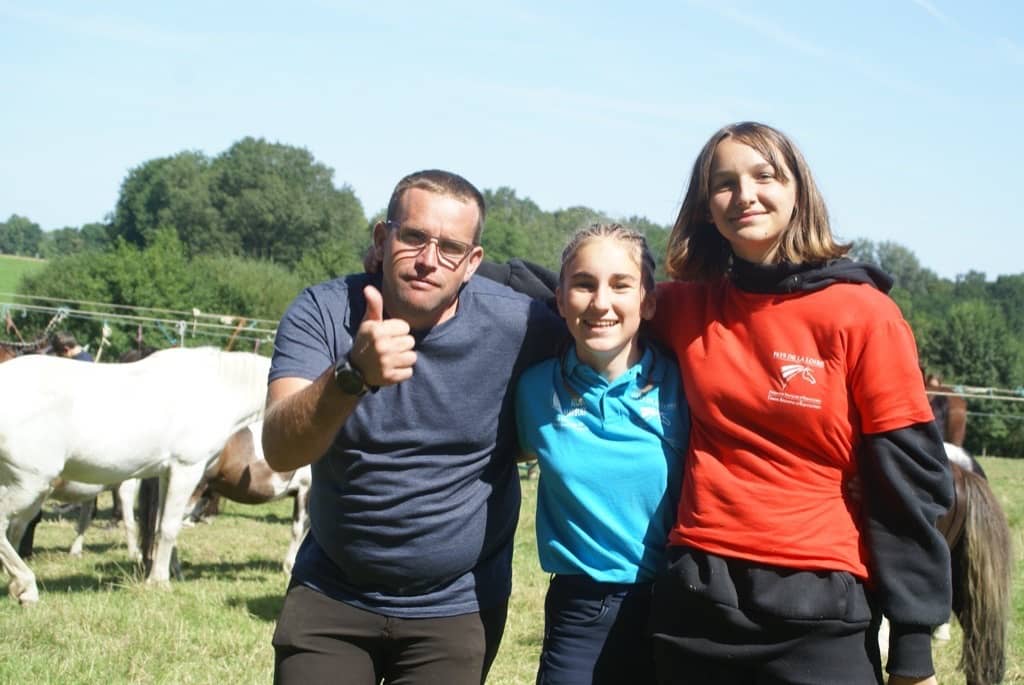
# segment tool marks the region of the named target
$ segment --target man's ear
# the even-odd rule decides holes
[[[378,273],[383,262],[384,254],[384,242],[387,236],[387,225],[382,221],[375,224],[372,233],[372,241],[363,257],[363,261],[364,271],[369,274],[373,274]]]
[[[464,283],[468,282],[478,268],[483,259],[484,251],[482,247],[478,245],[472,247],[470,251],[465,258],[466,264],[466,271],[462,281]]]
[[[383,255],[383,245],[387,237],[388,229],[387,223],[384,221],[379,221],[373,226],[372,237],[372,245],[374,249],[379,251],[381,258]]]

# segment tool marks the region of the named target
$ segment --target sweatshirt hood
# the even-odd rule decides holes
[[[823,262],[798,264],[786,263],[766,265],[750,263],[734,256],[728,276],[735,285],[744,291],[763,294],[783,294],[813,292],[838,283],[867,284],[887,294],[893,286],[893,278],[874,265],[844,258]]]

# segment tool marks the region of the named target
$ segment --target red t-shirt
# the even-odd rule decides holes
[[[848,497],[844,486],[857,472],[857,454],[864,434],[881,433],[932,420],[911,331],[892,299],[868,285],[836,284],[811,293],[753,294],[724,281],[713,284],[672,282],[659,284],[654,333],[677,354],[693,422],[677,521],[669,536],[670,544],[691,546],[719,555],[804,570],[846,570],[861,578],[868,578],[867,549],[861,536],[859,504]]]

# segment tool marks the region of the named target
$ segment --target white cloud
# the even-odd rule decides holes
[[[958,29],[960,28],[957,23],[927,0],[911,0],[911,2],[924,10],[930,15],[937,20],[949,27]]]

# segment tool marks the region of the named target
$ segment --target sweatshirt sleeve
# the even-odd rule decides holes
[[[511,259],[505,264],[485,260],[478,267],[477,274],[507,286],[534,299],[552,304],[558,283],[558,274],[542,266],[528,261],[517,259]]]
[[[936,522],[953,503],[953,485],[941,437],[933,420],[885,432],[865,435],[859,468],[864,495],[867,543],[870,551],[871,574],[878,604],[891,623],[888,670],[891,674],[912,677],[925,677],[934,673],[931,651],[931,629],[950,618],[952,591],[949,547],[936,527]]]

